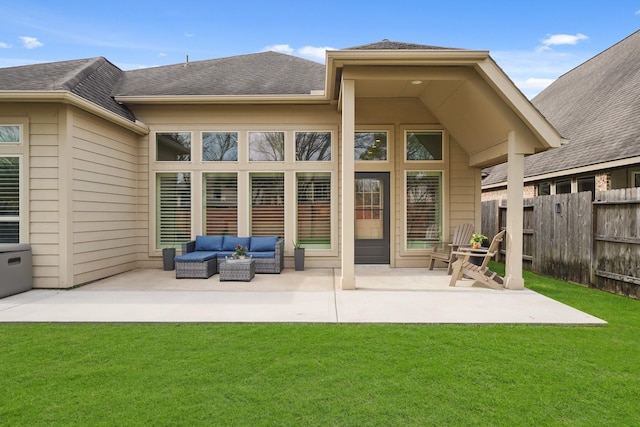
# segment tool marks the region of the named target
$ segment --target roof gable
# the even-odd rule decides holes
[[[562,147],[527,157],[525,161],[525,177],[531,177],[633,157],[640,156],[640,67],[640,30],[560,77],[531,101],[568,142]],[[494,167],[482,185],[488,185],[507,182],[506,164]]]
[[[123,71],[102,57],[38,64],[0,69],[0,90],[15,91],[68,91],[129,120],[135,121],[135,117],[127,107],[116,102],[111,95],[112,90],[123,75]]]

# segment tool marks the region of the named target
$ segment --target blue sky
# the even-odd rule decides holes
[[[539,0],[535,2],[462,0],[458,1],[401,1],[390,2],[335,0],[299,1],[198,1],[192,0],[172,1],[112,0],[103,2],[58,0],[0,0],[0,67],[103,56],[124,70],[184,62],[187,55],[193,61],[274,50],[324,63],[324,49],[341,49],[386,39],[397,41],[448,47],[487,50],[525,95],[531,98],[554,79],[636,31],[640,28],[640,0]]]

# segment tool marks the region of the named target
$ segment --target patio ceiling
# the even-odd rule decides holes
[[[341,93],[341,79],[355,80],[355,99],[392,98],[417,98],[433,113],[469,155],[470,166],[482,167],[505,162],[507,158],[509,132],[517,132],[522,151],[531,154],[561,145],[561,138],[557,131],[547,122],[494,62],[485,51],[446,50],[440,51],[329,51],[327,57],[327,92],[339,100]]]

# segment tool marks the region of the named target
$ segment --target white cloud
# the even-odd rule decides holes
[[[640,15],[640,10],[639,10],[635,12],[636,15]]]
[[[0,42],[0,48],[10,48],[13,46],[9,44],[7,44],[9,43]]]
[[[549,35],[544,39],[542,41],[542,46],[538,46],[538,50],[550,50],[551,46],[564,45],[575,45],[581,40],[585,40],[589,38],[581,33],[575,35],[561,34]]]
[[[272,51],[277,52],[288,54],[293,54],[294,50],[292,47],[287,44],[278,44],[274,45],[268,46],[263,49],[264,52],[268,51]]]
[[[195,34],[193,33],[185,33],[184,36],[188,38],[195,37]]]
[[[158,57],[166,57],[167,55],[166,53],[162,53],[162,52],[158,54]]]
[[[593,55],[589,52],[571,53],[559,53],[552,50],[536,50],[534,51],[492,51],[491,55],[519,89],[530,99],[536,95],[559,77],[587,60]]]
[[[293,48],[288,44],[276,44],[264,48],[263,51],[273,51],[301,57],[323,63],[325,59],[325,54],[327,50],[335,50],[334,48],[328,47],[323,47],[305,46],[301,48],[297,49]]]
[[[327,50],[336,50],[330,47],[321,47],[305,46],[297,51],[301,56],[318,60],[324,63],[325,55]]]
[[[27,49],[32,49],[44,46],[44,44],[34,37],[24,36],[20,36],[19,38],[22,42],[24,47]]]

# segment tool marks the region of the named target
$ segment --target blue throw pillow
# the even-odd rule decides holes
[[[227,251],[234,251],[239,244],[246,248],[249,246],[250,241],[251,237],[241,237],[231,236],[225,235],[222,246],[222,250]]]
[[[222,248],[223,240],[223,236],[196,236],[195,249],[197,251],[220,251]]]
[[[275,246],[278,240],[278,236],[268,236],[266,237],[251,237],[250,247],[250,251],[254,252],[275,251]]]

